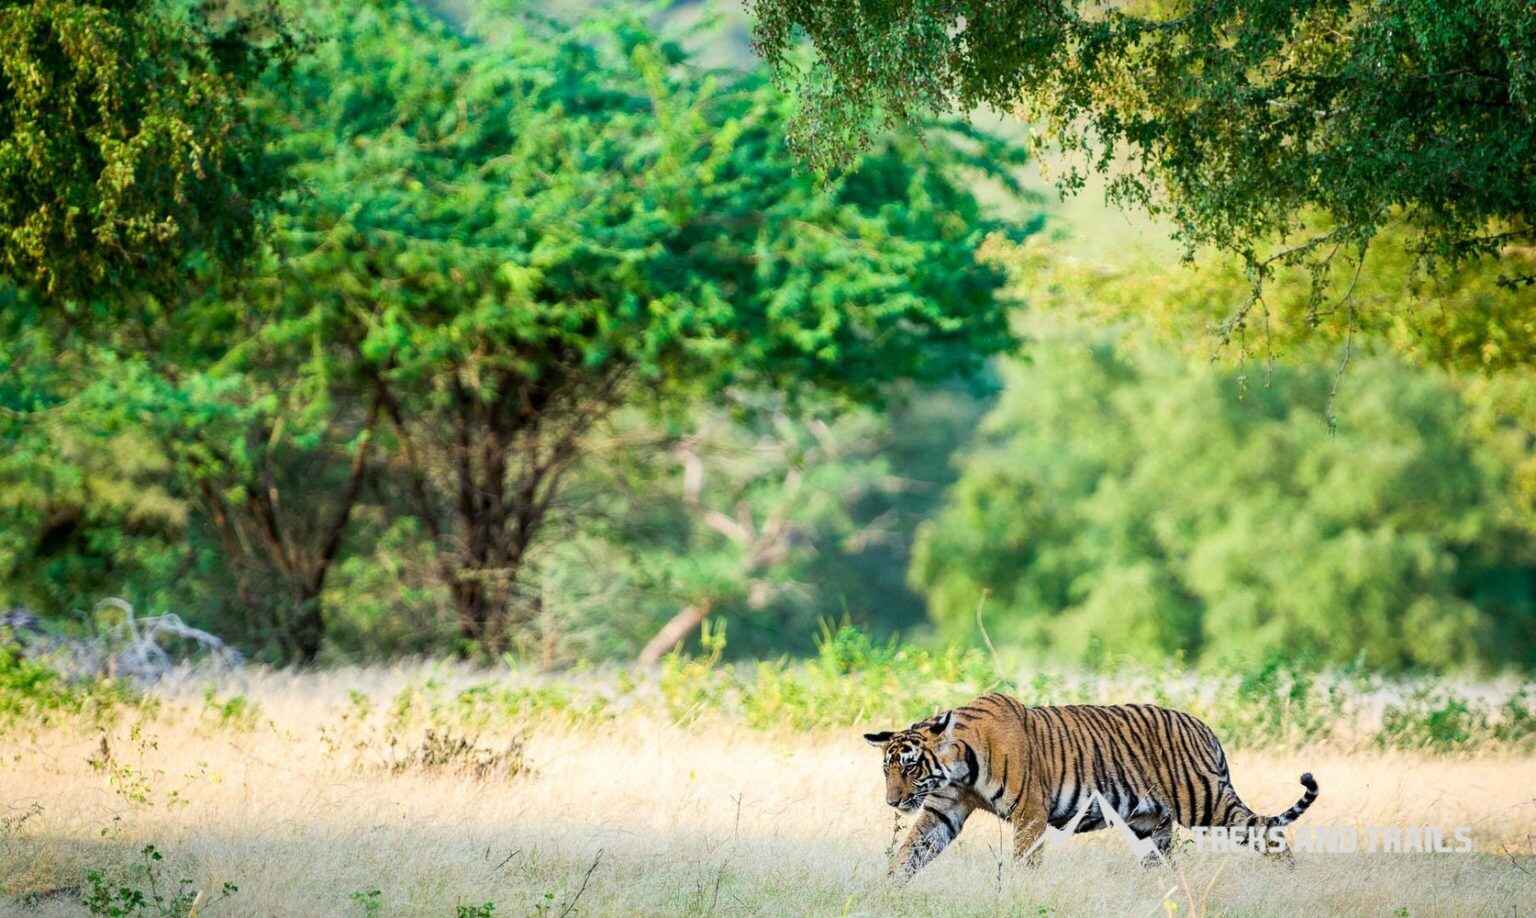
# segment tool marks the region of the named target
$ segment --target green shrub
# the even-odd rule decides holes
[[[382,892],[378,888],[364,891],[357,891],[350,894],[349,899],[359,907],[366,918],[377,918],[382,909]]]
[[[233,695],[227,698],[220,698],[211,686],[204,691],[204,717],[212,721],[220,727],[243,732],[247,732],[255,728],[260,718],[260,706],[242,694]]]
[[[1515,692],[1500,708],[1499,716],[1492,729],[1493,736],[1496,741],[1526,748],[1536,747],[1536,685],[1528,683]]]
[[[866,633],[846,625],[834,632],[824,628],[816,659],[807,665],[794,665],[782,661],[757,664],[753,679],[739,684],[740,706],[749,725],[766,728],[781,726],[799,729],[853,726],[872,722],[907,723],[996,687],[1001,683],[991,662],[981,653],[952,646],[938,652],[892,643],[875,644]]]
[[[42,662],[24,657],[11,648],[0,645],[0,729],[22,720],[45,724],[60,716],[86,715],[102,726],[113,722],[121,707],[141,700],[123,683],[106,679],[75,683],[68,682],[56,671]]]
[[[1345,679],[1324,680],[1316,672],[1289,663],[1282,655],[1274,654],[1255,667],[1237,674],[1235,690],[1218,692],[1212,702],[1194,706],[1225,744],[1237,746],[1296,745],[1327,740],[1338,727],[1349,722],[1353,718],[1351,684]]]
[[[973,635],[982,598],[985,624],[998,639],[1069,664],[1093,666],[1108,653],[1155,665],[1189,662],[1212,670],[1234,656],[1301,655],[1342,667],[1358,660],[1381,672],[1529,669],[1536,658],[1536,609],[1526,560],[1536,543],[1536,531],[1515,519],[1507,484],[1516,468],[1467,427],[1471,406],[1448,378],[1383,359],[1360,361],[1342,384],[1331,367],[1275,365],[1262,386],[1243,387],[1238,371],[1192,366],[1179,354],[1130,347],[1109,335],[1044,328],[1029,361],[1007,364],[1003,396],[985,420],[944,506],[917,533],[910,576],[942,632],[958,639]]]
[[[206,898],[190,879],[180,879],[173,888],[161,888],[169,882],[162,876],[162,855],[152,843],[141,850],[141,863],[135,866],[127,880],[114,884],[109,882],[102,871],[92,870],[86,874],[87,889],[81,901],[89,915],[107,918],[188,918],[193,915],[203,914],[239,891],[234,883],[224,883],[218,897]]]
[[[1414,691],[1402,701],[1388,705],[1384,710],[1381,727],[1375,742],[1383,748],[1418,749],[1440,752],[1460,751],[1492,738],[1493,730],[1487,711],[1473,702],[1430,687],[1423,687]]]

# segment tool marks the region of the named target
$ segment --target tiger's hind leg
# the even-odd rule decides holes
[[[1156,851],[1146,855],[1141,862],[1142,866],[1149,869],[1171,861],[1173,848],[1173,830],[1174,822],[1171,812],[1163,809],[1151,813],[1134,815],[1126,822],[1141,839],[1151,838],[1156,847]]]
[[[1230,833],[1241,833],[1241,842],[1246,846],[1272,860],[1288,867],[1294,867],[1294,857],[1283,837],[1275,839],[1270,836],[1270,820],[1256,814],[1239,799],[1228,782],[1223,785],[1221,795],[1216,804],[1211,825],[1225,827]]]

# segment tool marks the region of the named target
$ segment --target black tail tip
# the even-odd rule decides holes
[[[1312,774],[1309,772],[1301,775],[1300,782],[1309,792],[1316,793],[1318,790],[1318,786]]]

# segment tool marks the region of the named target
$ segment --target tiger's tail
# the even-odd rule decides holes
[[[1305,789],[1304,793],[1295,804],[1281,814],[1263,820],[1266,828],[1283,827],[1287,826],[1298,819],[1315,801],[1319,794],[1318,785],[1310,772],[1300,775],[1300,782]]]

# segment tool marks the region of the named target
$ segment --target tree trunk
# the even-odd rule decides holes
[[[513,586],[517,581],[524,555],[519,545],[507,546],[497,544],[497,531],[508,529],[508,521],[504,515],[465,521],[467,529],[483,528],[485,532],[481,538],[471,541],[471,550],[460,555],[449,575],[453,577],[450,592],[456,608],[460,634],[465,640],[482,645],[489,651],[496,652],[503,650],[516,625],[512,605]]]
[[[467,641],[475,643],[484,643],[490,629],[491,605],[484,583],[474,579],[460,579],[453,583],[450,592],[456,608],[460,635]]]
[[[696,628],[701,624],[711,611],[712,603],[708,600],[702,600],[686,606],[673,616],[644,647],[637,658],[637,662],[643,665],[653,665],[680,643]]]
[[[294,616],[290,624],[290,637],[298,663],[303,664],[313,663],[320,652],[325,634],[325,627],[318,591],[305,587],[296,592],[295,600],[296,606]]]
[[[294,622],[294,641],[301,663],[311,663],[317,658],[326,632],[321,597],[329,569],[337,558],[352,513],[359,499],[367,473],[369,452],[382,403],[382,395],[376,395],[371,404],[362,433],[362,439],[353,458],[347,483],[342,493],[334,516],[325,530],[325,536],[319,551],[307,570],[296,570],[291,574],[305,578],[297,591],[298,606]]]
[[[625,373],[618,367],[595,381],[583,371],[574,377],[561,368],[533,379],[507,369],[483,386],[467,387],[454,375],[445,405],[426,407],[412,417],[381,381],[381,396],[404,450],[416,511],[439,547],[439,572],[451,595],[461,638],[495,652],[523,638],[522,627],[529,619],[516,605],[518,579],[566,473],[580,455],[581,438],[618,403],[616,390]],[[435,460],[447,466],[442,489],[434,488],[423,472]],[[495,391],[496,398],[487,398],[482,388]]]

